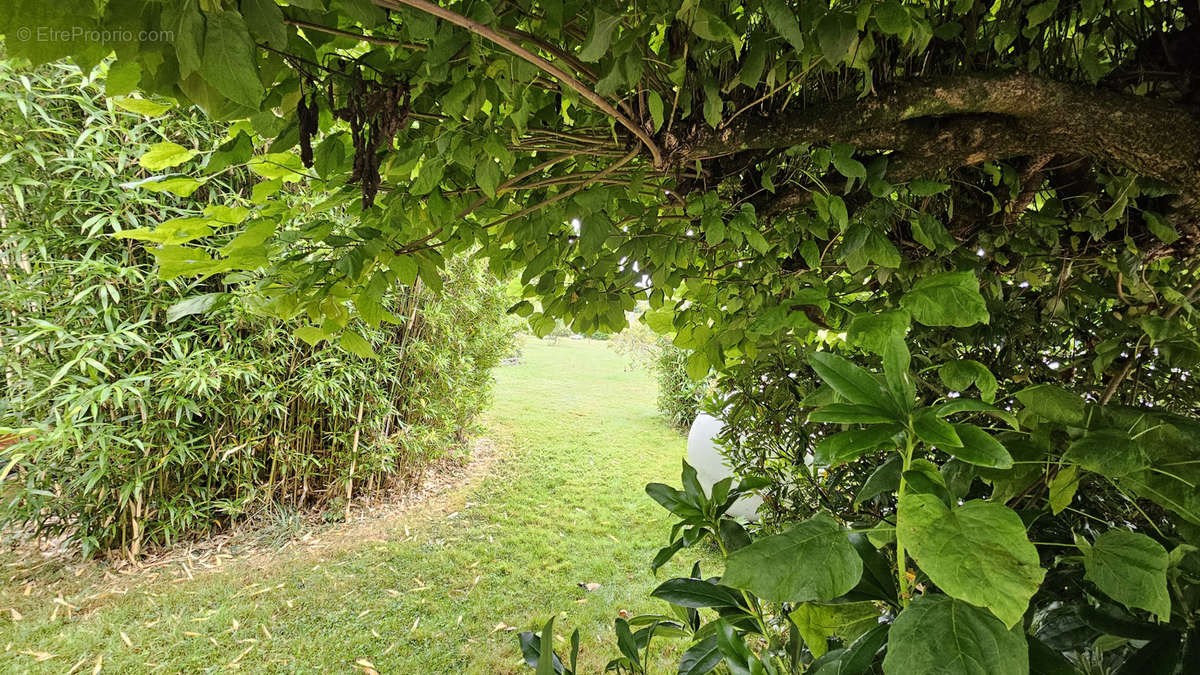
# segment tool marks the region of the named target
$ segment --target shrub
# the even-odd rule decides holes
[[[0,142],[11,151],[0,162],[0,206],[3,216],[0,354],[5,364],[6,393],[0,404],[0,426],[12,428],[18,441],[0,451],[4,481],[1,520],[48,534],[67,533],[88,553],[115,547],[130,553],[224,525],[268,504],[310,505],[343,500],[363,491],[412,482],[427,463],[459,447],[490,393],[490,371],[513,345],[502,289],[479,263],[453,258],[440,293],[417,284],[390,295],[385,303],[393,318],[362,335],[377,357],[367,359],[326,343],[313,347],[293,338],[289,326],[253,313],[240,289],[253,275],[159,282],[147,251],[111,234],[193,213],[195,207],[238,207],[253,188],[253,176],[238,166],[185,199],[128,185],[142,175],[135,160],[153,143],[168,139],[187,148],[207,148],[224,141],[225,128],[183,111],[147,119],[102,96],[92,79],[67,66],[22,71],[0,63]],[[292,198],[314,204],[325,195],[297,189]]]
[[[628,329],[616,335],[614,341],[616,348],[630,358],[634,366],[648,369],[654,376],[658,385],[657,408],[671,426],[682,431],[688,430],[700,411],[702,402],[709,391],[708,380],[695,381],[688,375],[686,366],[689,352],[673,345],[669,339],[656,335],[640,323],[633,322]]]

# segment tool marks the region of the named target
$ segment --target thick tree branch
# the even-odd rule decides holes
[[[1171,103],[1037,79],[1023,73],[986,76],[953,76],[898,84],[869,99],[837,101],[782,118],[745,116],[718,130],[702,128],[686,136],[670,136],[664,140],[672,163],[677,165],[745,150],[780,148],[805,143],[822,144],[849,143],[865,150],[892,150],[918,163],[923,159],[946,168],[1017,156],[1069,153],[1111,162],[1178,187],[1183,194],[1180,207],[1200,208],[1200,120],[1191,111]]]

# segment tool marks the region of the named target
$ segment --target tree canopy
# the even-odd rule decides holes
[[[264,308],[283,316],[309,315],[308,339],[331,338],[359,319],[378,322],[381,289],[420,276],[432,282],[448,253],[478,249],[500,274],[520,274],[528,299],[512,308],[541,333],[563,318],[579,331],[619,329],[638,298],[663,314],[649,316],[693,353],[691,368],[697,375],[823,328],[844,329],[858,313],[897,308],[900,295],[919,325],[975,328],[955,335],[984,349],[1026,342],[1061,353],[1052,359],[1023,359],[1017,370],[1034,381],[1060,371],[1094,384],[1106,401],[1126,381],[1135,361],[1191,362],[1200,352],[1186,311],[1198,288],[1193,260],[1200,235],[1200,125],[1195,54],[1200,11],[1195,3],[1086,0],[753,2],[592,0],[430,3],[424,0],[230,0],[20,2],[2,20],[8,53],[40,61],[68,56],[87,69],[115,52],[106,69],[109,94],[166,97],[239,123],[217,148],[182,148],[166,142],[142,161],[185,187],[245,166],[261,177],[242,247],[206,250],[204,233],[231,225],[218,219],[191,230],[170,222],[138,235],[153,242],[164,277],[274,267],[262,290]],[[307,229],[307,255],[279,259],[270,234],[290,212],[277,193],[283,183],[320,179],[338,192],[325,207],[357,211],[362,224],[353,238]],[[257,138],[269,139],[268,153],[253,153]]]
[[[164,278],[213,275],[252,284],[258,310],[299,321],[298,337],[357,345],[360,326],[400,321],[384,303],[388,288],[420,280],[437,289],[445,260],[462,251],[484,256],[497,276],[519,278],[523,297],[510,308],[543,335],[563,321],[579,332],[619,330],[642,301],[644,322],[688,351],[687,374],[722,373],[732,419],[752,419],[758,437],[786,432],[804,447],[785,469],[807,479],[820,502],[789,530],[750,532],[725,515],[731,503],[762,480],[722,481],[706,492],[685,464],[682,490],[653,483],[646,492],[680,519],[653,567],[701,541],[713,541],[726,558],[726,577],[670,579],[655,592],[678,616],[617,619],[618,670],[644,673],[639,654],[661,624],[693,639],[680,672],[707,672],[723,659],[732,672],[863,672],[888,642],[885,673],[948,672],[968,662],[995,673],[1075,672],[1065,653],[1092,671],[1132,672],[1152,660],[1173,673],[1196,658],[1200,530],[1196,297],[1200,290],[1200,3],[1144,0],[748,0],[534,0],[438,2],[423,0],[68,0],[20,0],[0,21],[9,54],[37,61],[65,58],[105,72],[107,91],[129,110],[152,116],[178,102],[232,123],[217,147],[185,147],[165,137],[139,160],[160,175],[140,186],[186,197],[230,171],[257,176],[251,199],[119,234],[146,242]],[[549,623],[540,638],[521,636],[526,660],[556,673]],[[853,606],[872,629],[828,632],[825,619]],[[857,494],[817,479],[850,466]],[[332,195],[313,207],[289,197],[312,186]],[[357,226],[335,230],[330,213]],[[704,624],[700,607],[720,615]]]

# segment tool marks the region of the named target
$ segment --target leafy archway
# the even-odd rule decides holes
[[[309,341],[335,338],[354,350],[357,324],[388,320],[378,301],[387,287],[421,278],[434,287],[447,254],[475,250],[500,274],[520,275],[526,298],[511,309],[543,333],[563,319],[580,332],[620,329],[639,300],[648,302],[647,322],[687,349],[693,376],[780,363],[814,373],[828,385],[807,401],[818,463],[862,462],[883,472],[873,525],[821,515],[730,555],[733,598],[719,609],[734,619],[691,626],[698,643],[737,670],[806,663],[825,649],[812,644],[785,657],[769,620],[843,599],[879,564],[893,569],[871,600],[892,625],[885,672],[922,672],[962,658],[986,664],[982,672],[1026,672],[1029,655],[1062,665],[1038,627],[1050,605],[1072,607],[1089,631],[1119,637],[1118,664],[1135,648],[1175,664],[1195,653],[1195,533],[1200,521],[1194,421],[1198,401],[1191,370],[1200,354],[1193,303],[1200,288],[1200,119],[1197,115],[1200,5],[1122,0],[875,1],[546,1],[307,0],[46,2],[23,0],[2,19],[9,53],[41,60],[70,56],[86,68],[116,52],[107,69],[109,92],[162,95],[238,122],[218,148],[185,148],[165,142],[141,160],[184,188],[245,166],[260,177],[243,237],[218,251],[206,247],[204,233],[227,224],[171,221],[131,236],[149,240],[165,277],[270,268],[260,290],[263,311],[308,320],[297,333]],[[361,225],[348,235],[320,227],[279,234],[306,244],[305,254],[279,259],[271,237],[294,213],[278,195],[284,184],[313,180],[339,191],[324,207],[358,214]],[[721,518],[720,497],[685,486],[685,492],[654,494],[689,524],[671,553],[709,534],[729,546],[745,535]],[[810,586],[780,565],[798,552],[819,557],[841,583]],[[916,643],[959,619],[1004,649],[978,652],[981,638],[939,642],[936,655]],[[1121,507],[1088,504],[1070,516],[1080,479],[1092,482]],[[838,668],[883,644],[877,632],[847,645]],[[890,534],[858,539],[847,556],[841,527]],[[1139,574],[1136,593],[1112,583]],[[876,372],[831,355],[843,351]],[[967,559],[945,557],[956,541]]]

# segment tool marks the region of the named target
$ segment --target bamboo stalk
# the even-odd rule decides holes
[[[346,490],[345,520],[349,522],[350,514],[350,502],[352,495],[352,490],[358,450],[360,438],[360,432],[365,402],[360,402],[358,409],[351,450],[351,463]]]

